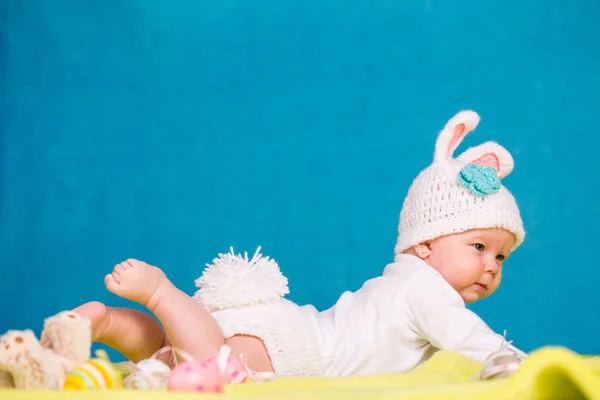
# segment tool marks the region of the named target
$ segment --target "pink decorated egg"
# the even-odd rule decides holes
[[[171,372],[167,380],[167,388],[171,391],[187,391],[210,392],[222,392],[222,378],[221,371],[218,366],[215,359],[213,358],[203,361],[189,361],[176,366]]]
[[[223,384],[229,384],[233,382],[237,383],[241,383],[245,382],[249,375],[248,370],[246,365],[240,357],[236,355],[230,355],[224,368],[222,371],[222,380]]]

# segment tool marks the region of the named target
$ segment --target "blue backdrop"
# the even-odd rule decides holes
[[[597,116],[600,102],[600,53],[599,2],[591,1],[526,0],[503,2],[420,0],[321,0],[255,1],[221,0],[217,2],[140,0],[90,2],[55,0],[48,2],[3,1],[0,7],[0,124],[1,131],[0,232],[0,330],[32,328],[39,333],[45,317],[92,299],[115,305],[130,305],[104,290],[103,277],[118,262],[132,256],[163,267],[178,287],[191,294],[205,263],[231,246],[252,253],[258,245],[277,260],[290,281],[291,299],[323,308],[331,306],[342,291],[358,289],[363,281],[377,275],[392,258],[400,206],[413,177],[431,162],[436,133],[459,109],[472,108],[483,117],[479,127],[458,150],[493,139],[507,147],[515,157],[516,169],[505,181],[520,203],[529,238],[505,266],[505,280],[497,294],[473,307],[497,332],[505,329],[518,346],[528,351],[549,344],[561,344],[581,353],[600,353],[597,241],[600,214],[594,188],[599,184]]]

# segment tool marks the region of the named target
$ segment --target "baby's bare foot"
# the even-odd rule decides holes
[[[108,290],[119,296],[136,302],[145,306],[152,312],[160,300],[174,287],[161,269],[150,265],[144,262],[133,259],[129,259],[115,266],[113,273],[105,276],[105,283]]]

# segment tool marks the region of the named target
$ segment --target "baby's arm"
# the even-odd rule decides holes
[[[491,353],[499,350],[505,342],[504,337],[492,331],[480,317],[465,307],[465,303],[457,292],[437,274],[432,274],[428,271],[414,276],[408,284],[405,298],[410,316],[418,335],[429,342],[438,349],[455,351],[483,363]],[[511,345],[507,346],[520,357],[527,358],[526,354]]]

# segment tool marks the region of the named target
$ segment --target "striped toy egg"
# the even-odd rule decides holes
[[[110,389],[121,388],[121,376],[111,363],[101,359],[93,359],[87,362],[78,365],[67,375],[63,386],[63,390],[81,390]]]

